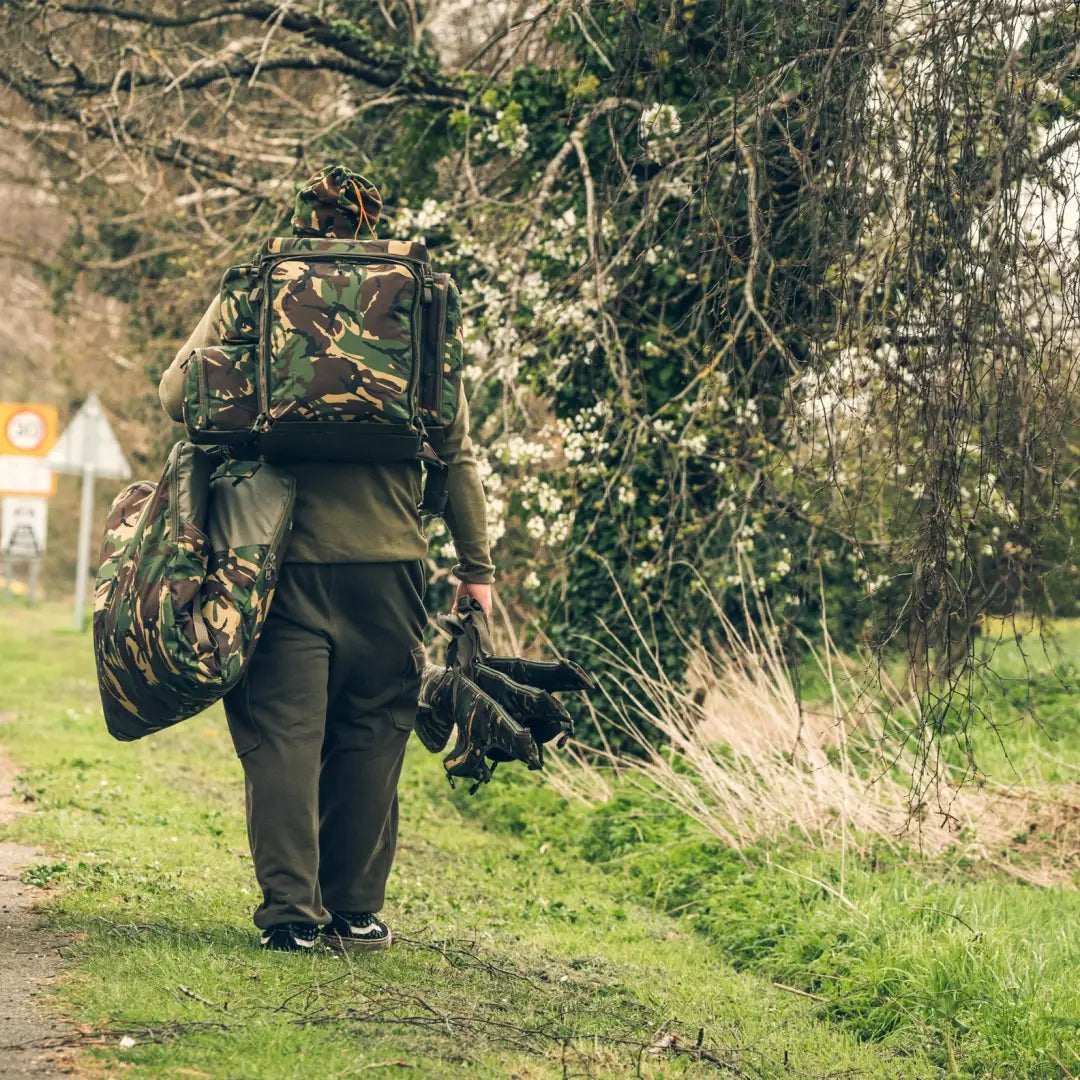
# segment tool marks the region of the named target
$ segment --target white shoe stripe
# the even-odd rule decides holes
[[[293,942],[303,948],[315,948],[315,940],[306,940],[294,934],[292,936]],[[261,935],[260,943],[265,946],[269,943],[272,935],[272,931],[268,931]]]
[[[383,936],[383,927],[378,924],[373,923],[369,927],[363,928],[350,924],[349,930],[350,936],[355,937]]]

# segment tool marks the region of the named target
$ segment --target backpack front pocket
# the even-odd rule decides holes
[[[259,331],[259,310],[252,300],[255,267],[251,264],[230,267],[224,274],[219,291],[218,324],[218,338],[226,344],[253,343],[258,341]]]
[[[268,275],[267,299],[269,333],[266,378],[267,415],[270,421],[365,421],[379,423],[410,424],[415,365],[414,314],[417,297],[417,279],[406,264],[369,257],[364,260],[329,257],[282,259],[274,264]]]

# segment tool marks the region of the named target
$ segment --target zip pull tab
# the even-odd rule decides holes
[[[434,287],[433,274],[430,265],[426,263],[422,263],[420,268],[422,281],[422,302],[426,305],[432,303],[434,296]]]
[[[249,294],[249,302],[253,307],[257,307],[261,303],[263,296],[263,287],[261,282],[253,287]]]

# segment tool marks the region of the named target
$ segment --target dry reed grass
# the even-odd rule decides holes
[[[1080,809],[1026,788],[952,784],[945,770],[930,803],[913,799],[921,757],[913,735],[921,729],[916,707],[869,664],[855,665],[838,658],[826,632],[811,652],[829,690],[827,705],[808,706],[800,697],[767,604],[747,593],[754,614],[742,635],[714,601],[723,642],[693,643],[685,679],[679,682],[663,669],[648,636],[636,622],[630,642],[609,634],[607,642],[593,642],[606,653],[607,715],[636,744],[634,754],[573,744],[563,756],[551,755],[547,781],[565,797],[588,803],[606,802],[622,784],[635,785],[685,813],[726,844],[736,848],[795,830],[815,846],[862,846],[870,839],[912,844],[931,857],[952,848],[1033,881],[1057,880],[1066,862],[1075,864]],[[1060,857],[1001,863],[1002,855],[1019,832],[1034,831],[1052,820]]]

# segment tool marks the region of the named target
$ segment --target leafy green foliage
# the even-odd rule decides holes
[[[68,865],[64,862],[55,862],[53,863],[38,863],[26,868],[20,875],[20,882],[42,889],[47,888],[68,872]]]
[[[1062,63],[1076,30],[1065,9],[1022,22],[1017,45],[995,27],[1013,16],[964,4],[932,15],[819,0],[766,3],[670,0],[554,5],[486,35],[481,4],[465,32],[400,0],[336,0],[283,13],[262,46],[251,7],[165,28],[134,7],[70,19],[19,0],[10,5],[12,54],[0,56],[10,90],[51,126],[35,144],[72,225],[56,269],[53,294],[64,303],[80,282],[123,302],[131,345],[148,376],[162,368],[211,295],[217,270],[284,225],[294,183],[325,160],[342,158],[374,176],[386,195],[384,235],[421,236],[462,285],[470,330],[467,375],[504,596],[532,638],[588,654],[578,635],[633,640],[632,610],[666,670],[677,673],[694,638],[716,630],[710,594],[739,628],[747,583],[768,599],[791,653],[828,618],[834,641],[910,657],[909,677],[928,718],[918,737],[926,755],[956,715],[964,728],[979,617],[1022,610],[1073,611],[1080,587],[1071,541],[1075,334],[1080,312],[1066,237],[1030,216],[1041,198],[1049,221],[1069,194],[1067,125],[1075,112],[1075,73]],[[148,449],[167,436],[145,416],[154,394],[115,402]],[[120,136],[132,173],[117,174],[111,159]],[[434,557],[450,558],[445,530],[433,527]],[[73,57],[70,73],[51,70],[60,53]]]

